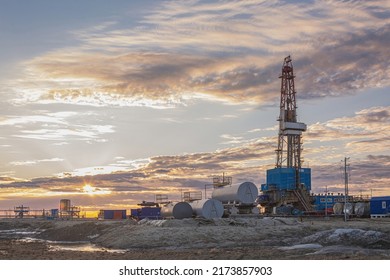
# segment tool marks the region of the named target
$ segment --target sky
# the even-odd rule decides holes
[[[143,1],[102,1],[0,0],[0,153],[0,209],[9,209],[22,204],[34,209],[58,208],[60,199],[71,199],[73,204],[85,210],[110,209],[129,209],[144,200],[153,201],[156,194],[167,194],[171,200],[180,199],[182,191],[202,191],[215,175],[232,176],[234,184],[250,181],[260,187],[265,181],[266,170],[275,167],[277,142],[281,68],[285,57],[291,55],[294,68],[299,121],[307,124],[308,128],[303,134],[303,166],[312,168],[312,192],[344,192],[343,159],[349,157],[350,193],[358,195],[390,195],[390,2],[385,0],[361,1],[253,1]]]

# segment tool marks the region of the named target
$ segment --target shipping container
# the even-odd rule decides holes
[[[382,197],[372,197],[370,201],[370,211],[371,217],[388,216],[390,216],[390,196],[386,196]]]
[[[99,219],[126,219],[126,210],[100,210],[99,215]]]
[[[161,214],[161,208],[159,207],[141,207],[143,208],[131,209],[131,217],[132,217],[138,220],[141,220],[146,218],[154,220],[161,219],[162,219]]]

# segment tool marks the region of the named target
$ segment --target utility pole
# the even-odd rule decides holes
[[[328,199],[328,188],[326,184],[326,193],[325,197],[326,201],[325,202],[325,218],[327,221],[328,217],[327,213],[328,211],[328,203],[327,205]]]
[[[344,160],[344,177],[345,189],[344,206],[344,217],[345,223],[347,220],[347,215],[346,211],[347,207],[348,197],[349,190],[348,189],[348,175],[347,170],[349,157],[345,157]]]

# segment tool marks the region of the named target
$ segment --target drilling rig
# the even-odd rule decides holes
[[[280,106],[278,142],[275,168],[267,170],[267,179],[266,184],[262,184],[261,189],[263,193],[259,198],[259,203],[264,206],[266,213],[274,213],[278,209],[284,209],[282,214],[291,214],[312,211],[312,202],[310,197],[311,183],[311,168],[301,168],[302,161],[301,157],[302,147],[302,132],[306,131],[307,125],[297,121],[297,114],[296,95],[293,68],[291,57],[287,56],[284,60],[280,77],[281,81]]]

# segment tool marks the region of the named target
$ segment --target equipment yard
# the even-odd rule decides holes
[[[0,259],[103,259],[176,259],[180,260],[191,259],[207,260],[212,259],[271,259],[275,260],[290,259],[356,259],[360,260],[377,259],[390,259],[390,219],[355,219],[344,222],[342,218],[332,217],[328,220],[321,218],[272,217],[254,218],[240,218],[221,219],[193,219],[143,220],[138,222],[131,220],[102,221],[98,220],[52,220],[30,219],[0,219]]]

